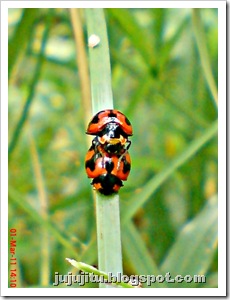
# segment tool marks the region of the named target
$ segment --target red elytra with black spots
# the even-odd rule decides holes
[[[100,146],[95,150],[93,144],[86,155],[85,160],[85,167],[88,178],[93,178],[92,185],[97,190],[102,194],[106,195],[110,195],[117,192],[123,185],[122,181],[126,181],[129,175],[131,167],[131,160],[128,151],[126,151],[121,155],[116,155],[105,152],[103,150]]]
[[[125,137],[132,136],[133,132],[132,126],[129,120],[124,114],[117,110],[113,109],[106,109],[108,110],[103,110],[99,112],[93,117],[89,123],[86,133],[92,135],[97,135],[101,136],[101,131],[109,124],[113,124],[119,126],[121,130]]]

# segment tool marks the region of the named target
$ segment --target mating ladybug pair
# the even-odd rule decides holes
[[[86,134],[95,135],[91,146],[86,155],[85,164],[86,172],[89,178],[93,178],[92,184],[94,188],[102,194],[106,195],[110,195],[118,192],[123,185],[122,180],[127,180],[131,167],[131,160],[128,152],[131,142],[128,137],[132,135],[132,127],[130,122],[125,115],[118,111],[113,109],[108,110],[104,110],[97,113],[90,122],[87,129]]]

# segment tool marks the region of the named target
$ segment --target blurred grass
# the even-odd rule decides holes
[[[200,16],[199,9],[193,9],[192,16],[194,27],[194,31],[200,56],[201,61],[203,68],[205,77],[210,90],[212,94],[214,100],[217,106],[218,106],[218,95],[217,86],[215,82],[215,80],[212,73],[211,63],[208,51],[206,44],[206,39],[204,30],[202,25]]]
[[[31,37],[31,36],[28,32],[28,28],[30,28],[30,30],[33,25],[35,17],[36,18],[38,12],[36,9],[32,9],[26,8],[28,9],[24,9],[22,13],[21,18],[16,26],[15,26],[13,34],[9,42],[9,48],[8,71],[8,75],[9,79],[11,77],[11,73],[15,64],[17,60],[20,56],[20,52],[25,51],[25,47]],[[17,46],[20,45],[20,47]]]
[[[43,60],[48,37],[50,24],[49,23],[49,18],[47,18],[47,23],[45,26],[45,28],[41,42],[40,50],[35,68],[33,77],[31,82],[27,99],[24,106],[23,111],[19,119],[15,129],[10,143],[8,152],[9,160],[18,140],[24,124],[26,120],[29,113],[29,109],[34,98],[35,91],[39,78],[41,72],[42,64]],[[37,11],[34,9],[32,9],[32,15],[31,13],[31,9],[25,9],[25,12],[21,21],[16,29],[14,37],[10,40],[9,45],[9,58],[10,56],[9,65],[9,75],[18,54],[18,51],[14,50],[22,48],[18,46],[21,42],[20,38],[24,35],[27,29],[25,26],[31,27],[33,21],[36,16],[34,11]],[[26,43],[26,39],[22,37],[22,45]],[[29,35],[30,39],[32,39],[31,33]]]
[[[211,101],[213,93],[210,88],[210,82],[207,78],[207,65],[213,76],[212,86],[216,89],[218,72],[217,9],[199,9],[199,28],[204,28],[205,39],[197,41],[194,25],[193,12],[189,9],[105,9],[106,14],[111,60],[112,81],[115,107],[125,113],[132,122],[134,129],[130,151],[132,162],[131,174],[120,193],[122,217],[127,218],[126,225],[122,227],[124,274],[163,273],[170,253],[177,246],[180,251],[187,245],[183,238],[183,228],[202,217],[205,225],[211,222],[210,214],[204,212],[211,198],[217,193],[217,116],[216,105]],[[98,265],[97,254],[94,206],[89,182],[84,170],[84,157],[87,150],[85,139],[85,109],[82,105],[79,72],[76,59],[80,54],[75,47],[72,27],[68,10],[62,9],[37,9],[32,12],[34,20],[25,21],[25,12],[17,9],[9,9],[9,51],[15,51],[9,64],[9,141],[14,140],[15,129],[25,110],[26,100],[33,89],[32,104],[25,115],[24,124],[20,131],[20,136],[10,158],[9,171],[9,227],[18,230],[18,259],[20,263],[20,287],[41,287],[39,275],[41,271],[40,258],[42,254],[38,238],[45,229],[50,235],[49,245],[51,253],[49,287],[53,287],[54,273],[66,274],[71,269],[64,259],[68,257],[90,264]],[[204,288],[218,286],[217,251],[215,247],[205,257],[205,244],[198,244],[198,233],[191,238],[196,248],[191,260],[198,266],[205,265],[204,271],[208,279],[207,284],[197,285]],[[39,212],[40,197],[30,155],[28,129],[32,129],[49,203],[49,217],[46,221]],[[206,243],[214,236],[216,225],[212,225],[214,230],[207,231]],[[209,59],[204,63],[202,52],[206,47]],[[49,36],[44,43],[44,31],[49,29]],[[175,260],[182,265],[184,260],[176,255]],[[86,30],[83,18],[83,34],[86,38]],[[23,26],[24,40],[20,40],[21,32]],[[44,49],[41,57],[42,39]],[[36,68],[40,69],[38,77]]]
[[[30,130],[29,135],[29,140],[31,156],[32,163],[35,181],[37,188],[38,197],[40,202],[40,214],[43,220],[48,220],[49,212],[49,202],[44,181],[43,172],[40,161],[35,142],[32,134]],[[41,263],[40,282],[41,286],[46,286],[49,284],[50,272],[50,248],[49,244],[50,238],[49,233],[46,228],[43,228],[41,235]]]

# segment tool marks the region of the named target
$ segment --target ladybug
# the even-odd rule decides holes
[[[95,150],[94,146],[92,146],[86,154],[85,163],[86,172],[89,178],[93,178],[92,184],[94,188],[102,194],[106,195],[110,195],[118,192],[123,185],[122,180],[126,181],[130,172],[131,166],[131,160],[128,151],[124,150],[123,155],[117,155],[108,153],[104,151],[103,147]],[[100,145],[97,147],[99,148],[102,146]]]
[[[89,124],[87,129],[86,134],[93,135],[97,135],[93,142],[97,144],[99,143],[105,145],[105,150],[111,153],[115,153],[119,152],[120,148],[124,147],[128,150],[132,142],[128,140],[128,136],[132,136],[133,132],[131,123],[125,115],[119,111],[114,109],[106,109],[108,110],[103,110],[97,113],[91,120]]]

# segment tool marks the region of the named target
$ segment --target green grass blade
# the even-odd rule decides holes
[[[154,19],[153,28],[154,33],[155,31],[154,42],[154,48],[157,54],[158,53],[162,50],[161,49],[163,44],[163,39],[165,26],[166,20],[167,10],[162,8],[156,8],[151,11],[152,13],[152,18]]]
[[[102,9],[86,9],[87,24],[88,38],[92,35],[96,35],[100,38],[100,42],[97,47],[89,48],[90,73],[91,87],[92,111],[94,115],[99,111],[106,108],[113,108],[113,98],[111,84],[111,72],[109,50],[108,40],[106,26],[103,11]]]
[[[161,270],[165,272],[170,272],[171,276],[173,277],[179,274],[183,276],[188,275],[192,276],[197,275],[206,275],[211,263],[217,248],[218,228],[218,209],[217,196],[215,196],[208,201],[203,209],[192,221],[185,225],[174,244],[170,250],[161,267]],[[195,287],[197,284],[193,282],[189,283],[183,282],[181,283],[175,283],[175,287]]]
[[[88,37],[95,35],[99,37],[100,41],[98,45],[89,49],[90,67],[91,90],[92,102],[92,109],[94,114],[103,109],[109,108],[113,108],[113,100],[111,84],[111,76],[110,61],[108,41],[106,26],[103,9],[86,9],[86,14]],[[112,272],[112,274],[116,276],[118,272],[122,273],[122,257],[121,248],[119,204],[119,195],[105,197],[96,192],[96,208],[97,230],[98,254],[98,261],[99,269],[105,272]],[[100,287],[112,287],[100,283]]]
[[[212,95],[215,102],[216,106],[218,105],[218,95],[217,86],[214,79],[211,66],[211,63],[208,51],[205,34],[204,29],[202,25],[200,16],[199,9],[193,9],[192,12],[192,17],[194,28],[194,32],[200,57],[203,70],[205,78]]]
[[[167,167],[160,173],[152,178],[147,183],[143,188],[142,192],[134,196],[130,202],[126,205],[122,211],[122,222],[126,222],[132,218],[137,211],[149,198],[160,186],[164,181],[168,179],[171,174],[182,165],[186,162],[200,149],[210,140],[217,134],[218,128],[218,121],[215,121],[202,135],[193,141],[191,143],[183,153],[178,157]]]
[[[33,135],[31,131],[29,131],[29,142],[31,157],[32,164],[34,175],[38,196],[40,204],[40,214],[42,218],[48,220],[49,214],[49,201],[47,193],[46,186],[43,174],[43,170],[41,164],[39,155]],[[40,282],[43,287],[49,284],[50,276],[50,259],[51,261],[50,252],[50,237],[49,233],[46,228],[43,227],[42,230],[40,240],[41,238],[41,257],[40,264],[41,268],[40,277]]]
[[[39,10],[37,9],[25,8],[27,9],[24,9],[22,17],[12,37],[9,42],[8,57],[8,78],[10,78],[14,65],[21,51],[22,52],[23,51],[25,46],[28,42],[30,38],[30,35],[24,33],[26,33],[29,27],[30,28],[31,28],[38,14]]]
[[[110,278],[109,278],[108,274],[90,265],[86,264],[82,262],[79,262],[69,258],[66,258],[66,260],[76,268],[85,272],[94,274],[102,277],[110,282]],[[111,278],[112,279],[110,284],[116,285],[119,286],[126,288],[135,288],[131,284],[123,282],[116,282],[116,279],[113,283],[113,279]]]
[[[42,64],[45,52],[45,48],[47,43],[49,33],[50,25],[50,21],[48,16],[48,20],[42,38],[40,50],[35,68],[34,75],[29,89],[29,93],[22,112],[15,129],[13,133],[13,136],[10,143],[8,153],[9,160],[10,160],[13,150],[14,150],[17,143],[22,130],[24,124],[28,116],[29,110],[32,102],[34,98],[36,86],[38,82],[41,72],[42,68]]]
[[[177,44],[178,41],[179,43],[182,34],[187,28],[188,25],[190,20],[188,19],[190,18],[185,18],[178,27],[176,31],[173,36],[162,45],[161,54],[159,59],[159,63],[162,68],[164,67],[165,63],[170,60],[170,54],[171,54],[173,49]]]

